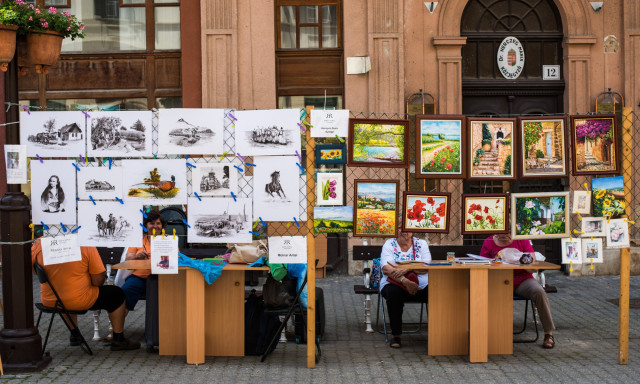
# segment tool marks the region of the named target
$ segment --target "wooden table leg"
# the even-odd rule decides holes
[[[489,291],[490,295],[489,304],[489,344],[488,354],[513,354],[513,270],[489,270]]]
[[[187,271],[185,292],[186,312],[188,315],[186,319],[186,345],[187,349],[186,353],[187,357],[186,359],[188,364],[203,364],[205,361],[205,302],[204,279],[201,272],[195,269],[189,268]]]
[[[428,331],[428,354],[432,356],[443,355],[466,355],[469,350],[469,276],[467,270],[441,270],[431,269],[429,275],[428,304],[429,308]]]
[[[489,299],[488,284],[488,271],[485,267],[481,269],[470,269],[469,284],[470,289],[469,320],[469,354],[470,362],[488,362],[488,341],[489,313],[488,303]]]

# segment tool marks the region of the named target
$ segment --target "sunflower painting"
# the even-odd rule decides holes
[[[320,165],[325,164],[346,164],[347,160],[346,155],[346,144],[326,144],[324,145],[316,145],[315,152],[315,156],[316,164]]]
[[[593,197],[593,215],[596,217],[607,217],[612,218],[617,217],[625,213],[625,203],[623,177],[620,176],[613,177],[595,178],[591,181]]]

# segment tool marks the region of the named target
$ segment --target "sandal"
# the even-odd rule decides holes
[[[395,349],[401,348],[401,338],[399,337],[394,337],[391,339],[390,346],[392,348],[397,348]]]
[[[555,342],[553,335],[547,334],[545,334],[543,344],[542,343],[543,348],[547,349],[551,349],[554,348]]]

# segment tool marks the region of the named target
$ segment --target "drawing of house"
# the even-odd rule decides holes
[[[83,135],[82,131],[76,123],[71,123],[61,127],[58,133],[58,137],[62,142],[71,141],[83,140]]]

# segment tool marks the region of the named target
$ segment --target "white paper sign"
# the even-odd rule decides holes
[[[77,234],[70,234],[70,235],[59,237],[44,237],[41,239],[41,243],[43,255],[43,262],[45,266],[50,265],[76,261],[80,261],[82,257],[80,248],[78,244]]]
[[[27,150],[26,145],[5,145],[5,159],[7,180],[7,184],[27,184]]]
[[[291,236],[273,237],[269,237],[269,263],[307,263],[307,239],[303,236]]]
[[[348,137],[349,110],[319,110],[313,109],[310,114],[311,118],[310,123],[312,125],[311,132],[311,137],[335,137],[336,135],[340,137]]]
[[[168,236],[163,239],[162,236],[157,236],[150,238],[151,252],[151,268],[152,274],[178,274],[178,238],[173,239],[173,236]]]

